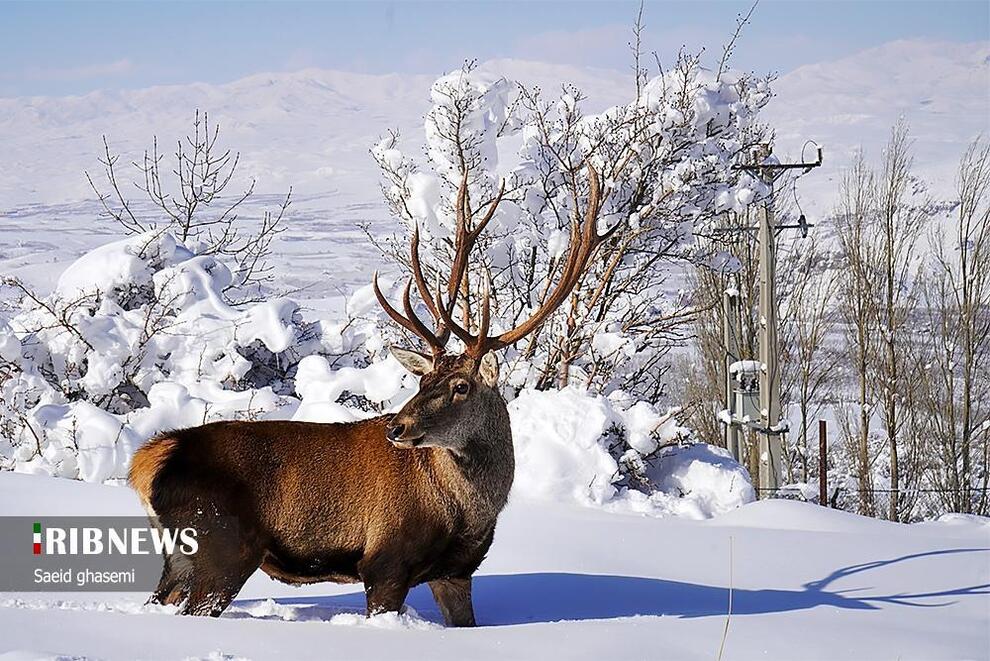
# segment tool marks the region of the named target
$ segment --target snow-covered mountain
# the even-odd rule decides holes
[[[195,108],[209,111],[212,120],[223,123],[223,143],[241,151],[241,175],[256,178],[261,196],[247,213],[258,213],[258,206],[274,207],[290,185],[295,191],[290,227],[276,247],[276,265],[285,289],[304,287],[311,298],[328,298],[367,283],[369,248],[359,222],[378,234],[389,231],[390,224],[378,187],[378,174],[368,148],[390,128],[419,140],[433,75],[367,75],[321,70],[306,70],[288,74],[260,74],[222,85],[192,84],[54,98],[0,98],[0,228],[0,273],[15,273],[45,290],[60,268],[87,250],[118,237],[117,228],[106,222],[93,222],[100,212],[83,174],[86,169],[99,175],[103,133],[126,168],[158,134],[164,150],[189,130]],[[766,117],[778,131],[778,155],[796,161],[807,138],[815,140],[825,148],[825,166],[800,182],[799,200],[813,222],[832,209],[838,175],[858,146],[877,158],[893,123],[903,115],[914,128],[916,165],[921,175],[935,181],[934,193],[949,198],[958,157],[972,137],[990,130],[990,43],[965,44],[901,40],[839,60],[802,67],[778,79]],[[622,72],[513,60],[497,60],[482,64],[482,72],[510,77],[555,93],[563,81],[575,84],[587,95],[589,112],[629,99],[632,77]]]
[[[28,204],[64,202],[93,197],[82,171],[100,171],[101,136],[106,134],[113,150],[125,155],[124,163],[138,157],[156,133],[167,149],[190,129],[195,108],[208,111],[212,121],[222,123],[222,142],[241,151],[241,173],[257,179],[259,192],[283,192],[291,185],[300,195],[330,193],[345,199],[378,202],[377,171],[368,151],[377,138],[392,128],[409,135],[420,128],[429,103],[429,89],[435,75],[368,75],[313,69],[287,74],[260,74],[222,85],[196,84],[111,92],[101,91],[81,96],[0,99],[0,141],[4,146],[6,166],[0,174],[0,209]],[[592,97],[594,108],[617,102],[631,89],[631,79],[616,72],[510,60],[487,62],[481,69],[556,90],[561,82],[573,82]]]
[[[811,138],[824,147],[824,166],[801,183],[802,206],[826,213],[831,207],[838,175],[858,149],[864,149],[869,160],[877,160],[894,124],[901,116],[909,123],[913,137],[916,172],[922,179],[931,182],[933,194],[951,197],[958,159],[968,143],[978,135],[990,133],[990,42],[968,44],[917,40],[892,42],[839,60],[804,66],[780,78],[774,86],[776,97],[767,110],[766,117],[777,130],[777,151],[797,161],[805,141]],[[814,149],[808,149],[805,157],[813,159]]]
[[[3,167],[0,171],[0,210],[38,203],[62,203],[92,197],[82,171],[98,169],[101,135],[106,134],[115,150],[135,159],[155,133],[167,143],[186,132],[196,108],[210,111],[212,118],[223,123],[225,142],[241,151],[243,174],[257,177],[260,191],[275,193],[292,186],[301,194],[333,195],[340,202],[378,203],[377,173],[367,151],[373,141],[391,127],[409,134],[419,128],[428,103],[429,75],[366,75],[323,70],[307,70],[286,74],[260,74],[222,85],[195,84],[54,98],[34,97],[0,99],[0,144],[4,144]],[[825,147],[828,166],[808,189],[816,199],[828,196],[825,184],[860,145],[876,155],[891,125],[902,115],[911,122],[915,135],[918,170],[946,184],[963,145],[990,125],[990,45],[921,41],[897,41],[840,60],[805,66],[781,77],[775,84],[776,96],[766,114],[778,131],[780,153],[797,158],[805,140],[814,139]],[[497,60],[482,64],[482,70],[542,86],[550,94],[563,82],[574,83],[587,94],[590,109],[603,108],[629,96],[631,76],[620,72],[514,60]]]

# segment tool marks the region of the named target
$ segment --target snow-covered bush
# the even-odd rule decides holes
[[[322,350],[320,324],[303,321],[296,303],[282,297],[234,308],[221,295],[231,280],[231,271],[213,255],[196,255],[167,233],[151,231],[97,248],[66,268],[51,295],[41,297],[14,279],[5,282],[22,293],[21,309],[0,328],[3,370],[0,385],[0,455],[6,465],[92,480],[121,477],[135,445],[162,429],[192,425],[225,414],[256,416],[276,410],[293,391],[293,373],[301,358]]]
[[[581,92],[569,88],[552,101],[511,81],[486,77],[468,67],[438,79],[431,88],[432,107],[424,122],[425,163],[404,154],[397,134],[380,141],[372,150],[383,174],[385,199],[401,223],[398,240],[382,246],[385,252],[408,267],[407,238],[415,228],[421,233],[421,257],[430,285],[450,273],[456,242],[457,217],[467,217],[470,228],[485,226],[478,240],[477,262],[455,304],[470,324],[472,320],[470,293],[485,276],[493,281],[493,330],[497,332],[527,317],[544,301],[573,241],[570,233],[574,216],[585,213],[591,184],[588,165],[601,176],[601,204],[596,220],[600,229],[620,227],[601,249],[570,300],[547,322],[539,336],[509,350],[511,382],[517,387],[533,385],[541,389],[573,383],[584,384],[606,394],[618,388],[655,402],[663,393],[663,361],[686,316],[686,300],[664,294],[669,259],[689,255],[694,235],[715,213],[742,208],[766,192],[765,185],[732,166],[762,135],[755,118],[771,96],[767,80],[728,74],[716,78],[703,69],[696,58],[683,56],[675,68],[643,84],[629,102],[595,115],[583,114]]]
[[[747,471],[722,449],[702,443],[681,445],[687,434],[669,415],[661,414],[644,401],[628,406],[618,398],[606,398],[573,386],[561,390],[541,391],[526,389],[509,405],[517,465],[513,496],[600,505],[612,510],[676,515],[691,518],[709,518],[756,499]],[[617,456],[617,448],[627,448]]]

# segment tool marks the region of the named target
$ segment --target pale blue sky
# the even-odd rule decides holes
[[[316,67],[366,72],[438,72],[456,67],[466,58],[512,57],[612,68],[627,68],[629,32],[638,4],[636,0],[549,2],[416,1],[322,2],[0,2],[0,96],[80,94],[97,89],[135,88],[159,84],[230,81],[253,73]],[[922,38],[967,42],[990,39],[990,4],[986,0],[924,1],[862,1],[762,0],[740,43],[734,65],[743,68],[784,73],[803,64],[835,58],[896,39]],[[733,28],[736,15],[747,10],[750,2],[732,0],[646,1],[647,46],[668,60],[682,44],[716,53]]]

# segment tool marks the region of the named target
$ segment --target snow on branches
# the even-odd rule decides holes
[[[225,301],[222,293],[233,277],[229,268],[212,255],[195,255],[169,233],[150,231],[95,249],[72,264],[61,276],[54,292],[43,298],[15,279],[4,281],[23,295],[20,309],[0,330],[4,374],[0,389],[0,423],[4,447],[0,447],[0,457],[24,470],[38,470],[92,481],[122,476],[133,443],[164,428],[201,423],[209,418],[208,403],[252,415],[274,409],[293,388],[288,374],[301,357],[320,349],[318,329],[302,320],[296,304],[281,297],[235,309]]]
[[[642,84],[629,102],[595,115],[584,114],[582,92],[566,85],[557,97],[547,100],[541,90],[481,74],[470,65],[438,79],[431,88],[432,107],[425,118],[422,160],[404,154],[398,134],[391,134],[371,149],[382,173],[384,198],[406,234],[419,229],[423,267],[432,283],[451,271],[458,188],[467,181],[467,217],[487,211],[496,199],[501,201],[482,235],[456,304],[465,323],[473,323],[471,293],[483,276],[493,282],[493,331],[512,326],[540,306],[564,264],[578,215],[586,208],[589,194],[589,164],[601,176],[602,200],[596,220],[600,232],[618,226],[618,231],[601,246],[593,264],[569,300],[537,334],[510,352],[512,385],[543,388],[578,383],[606,392],[622,388],[655,402],[663,393],[663,359],[692,313],[684,300],[665,291],[668,261],[686,255],[698,227],[725,210],[739,210],[767,192],[762,183],[732,167],[763,134],[756,117],[770,97],[769,80],[740,75],[710,76],[693,56],[682,55],[675,68]],[[401,240],[380,246],[395,260],[409,268]]]

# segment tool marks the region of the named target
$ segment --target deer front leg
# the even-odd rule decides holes
[[[367,616],[388,612],[400,612],[404,604],[409,588],[404,582],[399,582],[387,579],[383,580],[375,579],[365,579],[365,587],[367,606]]]
[[[476,625],[471,596],[471,578],[459,578],[455,579],[444,579],[429,581],[429,585],[447,625],[454,627],[472,627]]]
[[[409,591],[409,585],[405,573],[387,565],[371,562],[358,569],[365,587],[367,606],[366,614],[369,616],[386,612],[400,612]]]

